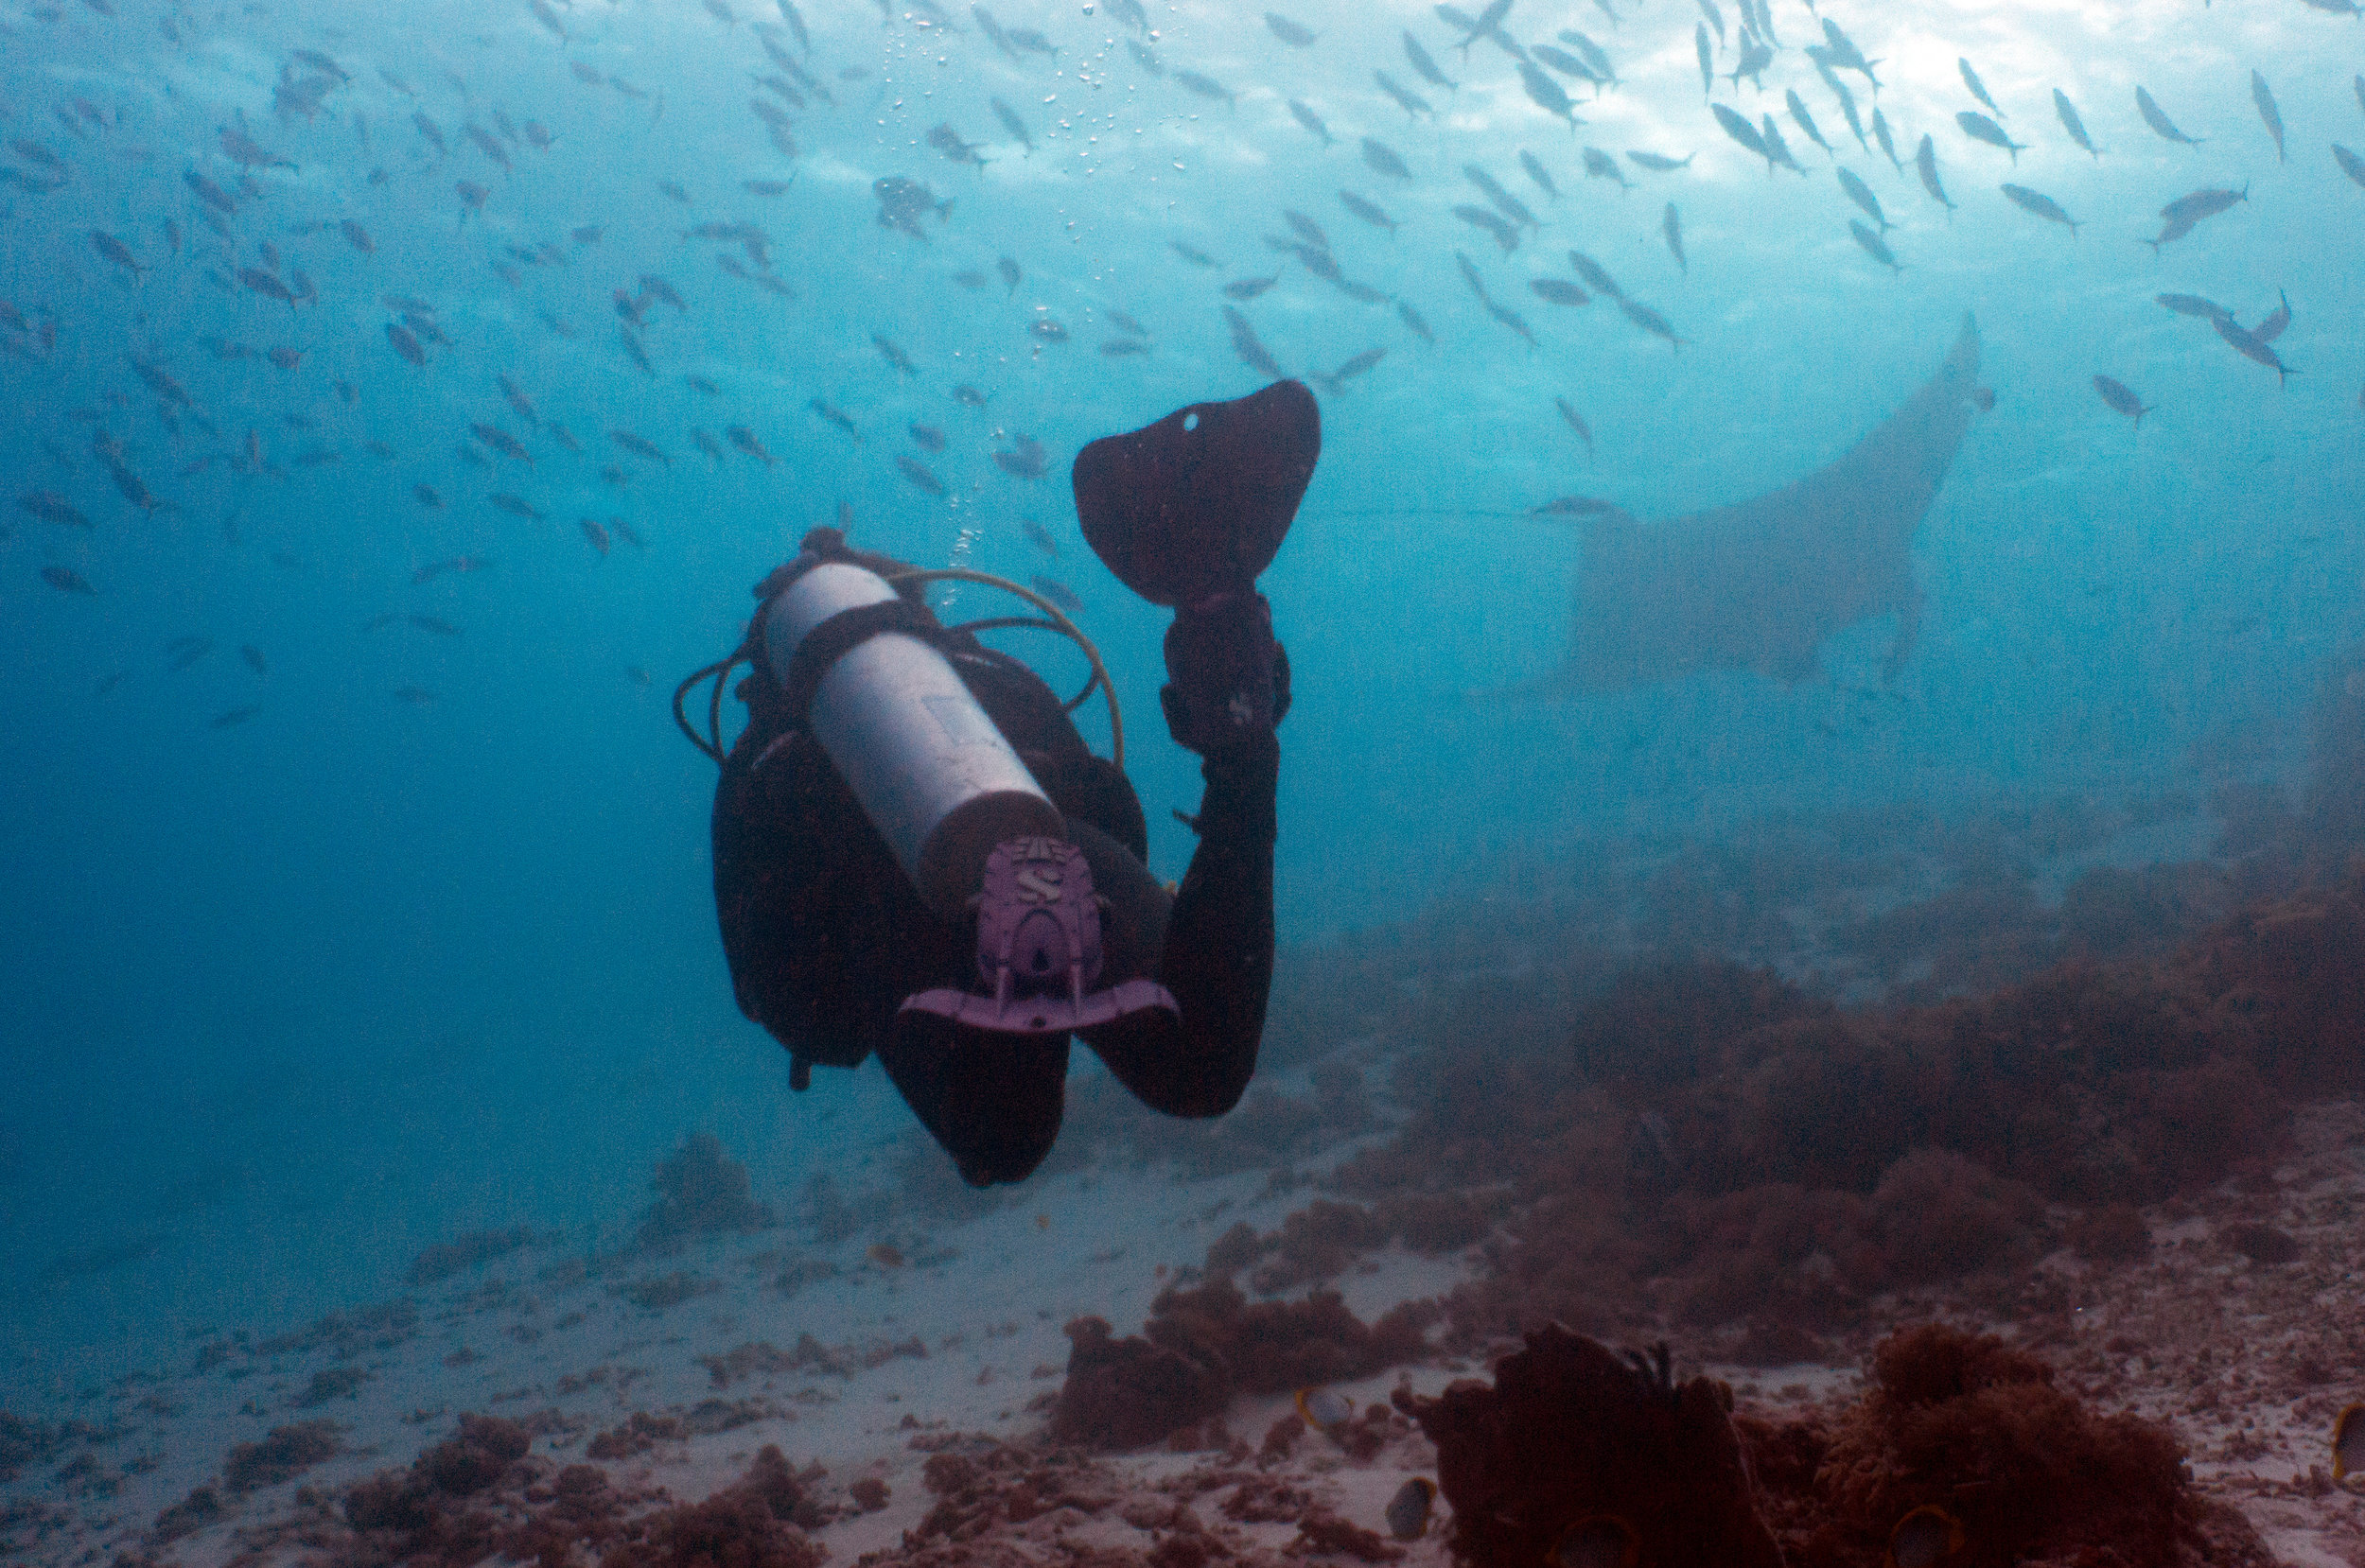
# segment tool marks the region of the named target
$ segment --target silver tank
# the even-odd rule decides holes
[[[941,653],[911,635],[890,632],[868,637],[838,659],[820,679],[807,716],[811,729],[930,908],[944,918],[959,918],[981,885],[985,863],[994,847],[1005,840],[1028,836],[1065,837],[1063,818]],[[804,636],[837,613],[893,600],[894,587],[871,571],[845,562],[816,565],[776,599],[763,624],[764,647],[774,671],[785,671]]]

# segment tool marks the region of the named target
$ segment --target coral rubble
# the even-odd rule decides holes
[[[1336,1178],[1344,1193],[1401,1205],[1409,1193],[1494,1204],[1504,1234],[1488,1246],[1482,1277],[1452,1295],[1448,1342],[1466,1350],[1547,1320],[1637,1331],[1658,1315],[1704,1327],[1739,1322],[1796,1336],[1856,1322],[1879,1294],[2021,1267],[2061,1239],[2047,1205],[2077,1210],[2065,1239],[2099,1261],[2136,1257],[2146,1245],[2131,1207],[2197,1191],[2273,1154],[2297,1106],[2365,1089],[2365,875],[2245,909],[2164,959],[2072,960],[1992,995],[1921,1007],[1841,1014],[1774,979],[1718,962],[1648,967],[1626,975],[1580,1014],[1557,1050],[1456,1027],[1418,1045],[1396,1077],[1412,1115],[1396,1137],[1350,1159]],[[1270,1238],[1228,1237],[1210,1267],[1274,1254],[1273,1279],[1340,1268],[1378,1228],[1309,1209]]]
[[[1143,1335],[1115,1339],[1106,1320],[1086,1316],[1067,1325],[1072,1347],[1068,1376],[1051,1415],[1054,1439],[1090,1448],[1121,1449],[1142,1446],[1223,1411],[1235,1393],[1267,1394],[1357,1378],[1426,1353],[1423,1333],[1435,1315],[1426,1304],[1407,1303],[1366,1326],[1333,1294],[1318,1291],[1298,1301],[1253,1303],[1227,1279],[1189,1288],[1169,1288],[1156,1298]]]
[[[1781,1421],[1743,1417],[1739,1424],[1757,1473],[1764,1510],[1796,1568],[1879,1568],[1907,1516],[1944,1517],[1963,1541],[1947,1563],[2144,1564],[2153,1568],[2268,1568],[2273,1560],[2237,1511],[2197,1495],[2174,1434],[2134,1415],[2101,1415],[2058,1385],[2045,1363],[1995,1338],[1928,1323],[1890,1336],[1875,1350],[1867,1391],[1837,1413]]]
[[[500,1230],[482,1230],[466,1233],[454,1241],[432,1246],[418,1254],[406,1274],[406,1282],[415,1287],[432,1284],[532,1246],[535,1235],[530,1227],[520,1225]]]
[[[79,1420],[54,1422],[19,1417],[0,1409],[0,1483],[13,1479],[20,1469],[47,1460],[75,1439],[98,1437],[97,1430]]]
[[[652,1183],[658,1196],[639,1219],[635,1242],[642,1249],[663,1251],[699,1236],[748,1232],[771,1228],[778,1222],[772,1208],[753,1198],[746,1167],[726,1158],[719,1139],[703,1131],[690,1136],[681,1147],[660,1161]]]
[[[223,1465],[222,1483],[232,1492],[245,1492],[289,1480],[336,1455],[340,1447],[334,1422],[314,1420],[271,1429],[262,1440],[233,1445]]]
[[[770,1444],[760,1450],[740,1480],[695,1504],[674,1504],[661,1492],[622,1490],[597,1464],[556,1465],[529,1456],[532,1437],[525,1424],[496,1418],[462,1415],[457,1434],[429,1448],[407,1469],[382,1472],[347,1489],[342,1499],[342,1533],[314,1525],[298,1531],[305,1544],[328,1547],[337,1568],[387,1568],[401,1562],[458,1568],[491,1558],[566,1568],[595,1559],[605,1568],[815,1568],[825,1554],[805,1533],[832,1517],[811,1494],[817,1470],[798,1474]],[[678,1437],[688,1428],[674,1422],[662,1435]]]
[[[2237,1511],[2197,1495],[2174,1435],[2131,1415],[2100,1415],[2057,1385],[2046,1364],[1992,1337],[1928,1323],[1891,1336],[1875,1350],[1867,1390],[1847,1406],[1783,1417],[1729,1412],[1730,1393],[1705,1376],[1676,1385],[1665,1367],[1550,1325],[1527,1335],[1525,1349],[1499,1361],[1493,1385],[1464,1379],[1435,1398],[1397,1397],[1438,1447],[1440,1488],[1454,1510],[1449,1544],[1458,1561],[1488,1565],[1540,1560],[1586,1529],[1628,1540],[1641,1563],[1791,1564],[1793,1568],[1880,1568],[1900,1559],[1901,1531],[1933,1528],[1944,1549],[1920,1559],[1969,1568],[2021,1562],[2161,1568],[2268,1568],[2272,1560]]]
[[[1471,1379],[1457,1383],[1434,1400],[1399,1394],[1398,1402],[1438,1447],[1439,1488],[1453,1508],[1452,1549],[1460,1560],[1487,1565],[1554,1560],[1564,1542],[1588,1528],[1625,1530],[1643,1562],[1778,1568],[1783,1559],[1755,1507],[1743,1452],[1727,1412],[1728,1393],[1705,1376],[1676,1385],[1663,1363],[1621,1359],[1598,1343],[1551,1324],[1528,1335],[1525,1349],[1500,1361],[1493,1387]]]
[[[601,1568],[817,1568],[827,1552],[805,1535],[797,1521],[816,1525],[825,1521],[776,1446],[762,1448],[742,1481],[696,1504],[677,1506],[642,1517],[626,1527],[621,1542],[601,1556]]]

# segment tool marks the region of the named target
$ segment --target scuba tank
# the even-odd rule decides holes
[[[981,885],[987,861],[996,845],[1010,838],[1063,836],[1064,819],[939,651],[909,631],[885,629],[903,618],[872,607],[905,608],[895,588],[882,577],[848,561],[824,561],[809,566],[767,608],[761,632],[769,664],[787,685],[819,661],[805,647],[816,630],[851,612],[872,611],[873,633],[837,653],[812,681],[806,723],[930,909],[946,919],[959,916]]]
[[[807,555],[791,565],[788,585],[772,595],[758,628],[768,666],[929,909],[947,921],[975,917],[978,974],[986,993],[937,987],[904,999],[900,1011],[928,1013],[969,1027],[1023,1036],[1067,1033],[1154,1008],[1180,1013],[1171,993],[1145,977],[1094,991],[1102,967],[1099,900],[1083,853],[1065,839],[1065,820],[929,636],[934,622],[881,575],[850,561]]]

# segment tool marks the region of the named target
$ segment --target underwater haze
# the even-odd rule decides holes
[[[8,1408],[55,1420],[236,1325],[264,1334],[398,1294],[415,1257],[452,1237],[524,1225],[592,1258],[625,1244],[666,1153],[711,1132],[764,1193],[885,1191],[934,1153],[875,1066],[790,1093],[784,1053],[735,1009],[715,931],[707,835],[714,769],[676,729],[668,697],[743,636],[754,585],[818,524],[922,566],[973,566],[1067,602],[1107,659],[1160,877],[1181,874],[1200,783],[1159,720],[1164,618],[1100,567],[1079,534],[1066,470],[1085,442],[1289,375],[1320,398],[1323,457],[1265,588],[1289,658],[1276,907],[1286,972],[1453,897],[1478,912],[1628,868],[1646,900],[1654,868],[1778,822],[1919,822],[2040,800],[2131,814],[2079,863],[2206,861],[2237,804],[2301,789],[2314,712],[2359,628],[2365,576],[2365,28],[2347,1],[1519,0],[1489,6],[884,0],[0,1],[0,727],[11,755],[0,816],[0,1313]],[[1839,515],[1791,490],[1871,438],[1884,465]],[[1638,920],[1636,945],[1769,955],[1680,914]],[[1089,672],[1071,646],[997,633],[1065,692]],[[1720,653],[1599,672],[1669,628]],[[1433,956],[1498,958],[1476,914]],[[1780,548],[1721,548],[1726,507]],[[1945,417],[1903,429],[1891,418],[1931,386]],[[1001,614],[993,590],[962,583],[935,602]],[[1077,717],[1095,750],[1112,739],[1097,697]],[[1819,985],[1866,1002],[1896,973]]]

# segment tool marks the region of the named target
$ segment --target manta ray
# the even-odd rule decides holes
[[[1671,681],[1711,670],[1750,670],[1792,685],[1817,672],[1820,644],[1849,625],[1895,612],[1898,631],[1884,665],[1883,680],[1893,679],[1913,649],[1922,599],[1911,572],[1910,547],[1976,410],[1992,406],[1993,394],[1977,384],[1981,344],[1975,322],[1969,315],[1938,373],[1843,456],[1804,479],[1754,498],[1664,521],[1647,523],[1617,511],[1590,521],[1583,537],[1569,654],[1563,666],[1531,688],[1542,695],[1565,696]]]

